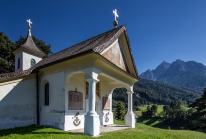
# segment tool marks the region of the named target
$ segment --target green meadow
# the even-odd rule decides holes
[[[136,124],[136,128],[123,130],[112,132],[102,134],[98,137],[96,138],[103,139],[204,139],[206,138],[206,134],[204,133],[199,132],[195,131],[179,130],[175,130],[163,129],[150,126],[149,124],[145,125],[149,122],[146,119]],[[20,127],[12,129],[4,130],[0,130],[0,139],[85,139],[94,138],[84,134],[79,134],[67,132],[52,128],[48,127],[40,126],[28,126],[26,127]],[[118,124],[124,124],[124,122],[122,121],[117,121],[116,119],[115,123]],[[153,121],[154,125],[156,124]]]

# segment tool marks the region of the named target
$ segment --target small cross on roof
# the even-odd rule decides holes
[[[30,28],[32,26],[29,24],[32,24],[31,20],[29,18],[27,21],[29,25]]]
[[[116,18],[119,17],[117,13],[117,10],[116,9],[114,10],[113,11],[115,18],[115,22],[116,20]]]

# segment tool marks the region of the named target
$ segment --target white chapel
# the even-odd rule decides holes
[[[27,20],[29,24],[28,29],[28,34],[25,43],[12,52],[15,56],[15,72],[3,74],[0,74],[0,129],[4,129],[34,124],[52,126],[66,131],[84,128],[84,133],[92,136],[96,136],[100,134],[100,125],[106,125],[113,124],[112,99],[112,93],[115,88],[126,88],[128,97],[128,110],[125,116],[125,125],[134,128],[135,126],[135,116],[133,112],[133,105],[132,101],[133,87],[134,83],[138,81],[139,77],[137,72],[125,26],[121,26],[117,27],[117,22],[115,18],[115,28],[88,39],[54,54],[43,59],[45,55],[42,51],[40,51],[33,41],[31,31],[31,21]]]

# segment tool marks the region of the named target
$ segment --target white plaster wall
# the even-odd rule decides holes
[[[31,125],[32,124],[36,124],[36,79],[32,79],[28,80],[25,80],[0,86],[0,129],[14,128],[14,127]]]
[[[79,73],[75,74],[67,76],[67,78],[65,86],[65,121],[64,130],[72,130],[77,129],[84,128],[84,116],[86,113],[87,104],[87,100],[85,99],[86,89],[85,74],[83,73]],[[68,92],[71,91],[75,91],[76,88],[79,92],[83,93],[83,110],[68,110]],[[74,115],[78,112],[81,114],[78,117],[81,121],[80,125],[76,126],[73,123],[74,119]]]
[[[22,60],[23,54],[24,53],[20,52],[16,54],[15,55],[15,72],[20,71],[22,71]],[[20,58],[20,68],[18,68],[18,58]]]
[[[41,58],[36,56],[28,53],[26,52],[22,52],[23,59],[22,66],[22,70],[26,70],[30,68],[31,66],[31,59],[34,59],[36,62],[37,63],[43,59]]]
[[[65,107],[65,101],[64,77],[64,72],[57,72],[59,73],[55,73],[48,75],[42,75],[40,78],[40,124],[42,125],[46,125],[53,126],[60,129],[64,129],[64,125]],[[44,93],[45,85],[48,81],[49,85],[49,105],[45,105],[45,95]]]
[[[104,80],[100,80],[100,90],[101,100],[99,100],[96,107],[98,115],[99,115],[100,123],[102,125],[104,125],[113,124],[113,120],[112,105],[112,94],[110,85],[105,81]],[[102,107],[102,97],[106,97],[104,96],[108,96],[110,100],[110,110],[103,110]],[[105,115],[109,112],[108,116],[109,120],[108,122],[105,122]]]
[[[64,130],[66,131],[71,130],[80,129],[84,128],[84,121],[85,117],[84,119],[85,112],[84,114],[81,113],[78,117],[78,119],[82,122],[77,126],[76,127],[73,123],[74,119],[75,119],[74,115],[76,114],[73,113],[67,113],[65,116],[65,123]]]

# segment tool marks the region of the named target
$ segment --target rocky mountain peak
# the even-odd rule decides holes
[[[188,88],[201,91],[204,88],[206,88],[206,66],[203,65],[203,64],[193,61],[189,61],[185,62],[179,59],[177,59],[177,60],[171,63],[171,64],[164,61],[154,70],[150,71],[150,75],[152,75],[152,78],[151,76],[147,76],[147,78],[142,74],[141,73],[140,78],[151,79],[149,80],[155,80],[173,85],[181,87]]]
[[[167,71],[167,70],[170,66],[171,64],[165,61],[163,61],[160,65],[155,68],[155,70],[151,70],[149,69],[141,74],[140,77],[146,79],[152,80],[156,80],[159,76],[160,75],[166,71]]]

